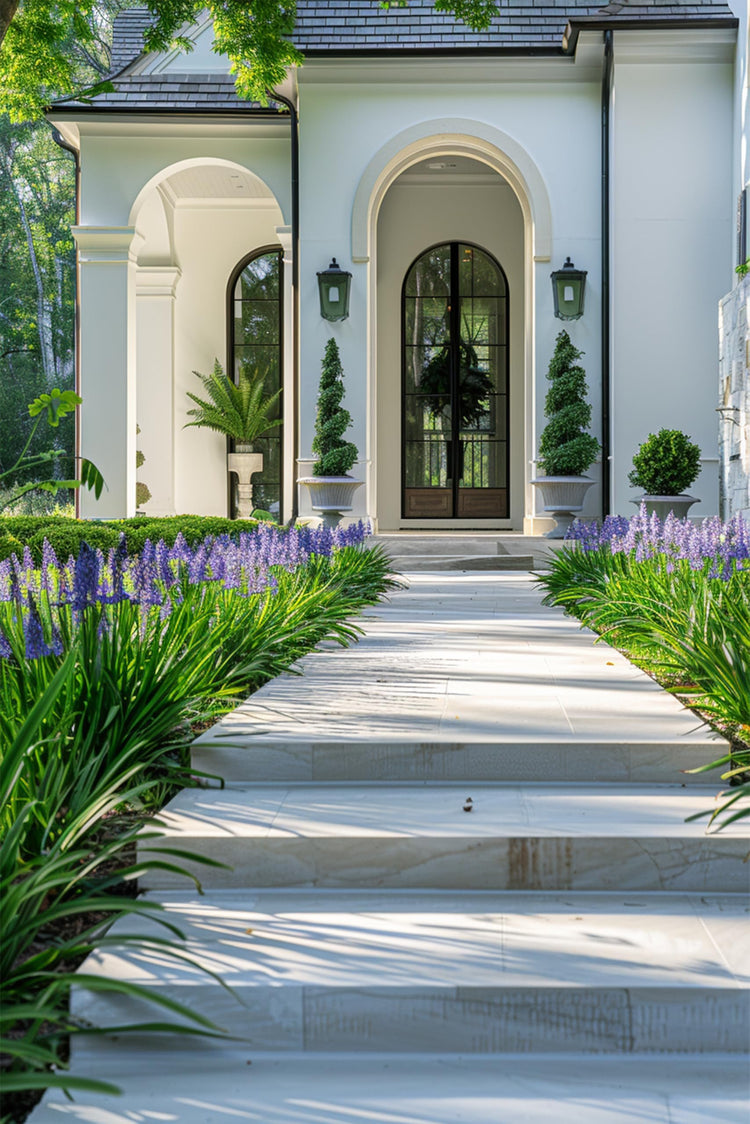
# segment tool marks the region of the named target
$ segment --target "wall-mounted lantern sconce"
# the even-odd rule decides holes
[[[554,303],[554,316],[562,320],[577,320],[583,315],[586,277],[588,271],[576,269],[568,256],[562,269],[555,271],[551,275]]]
[[[334,257],[328,269],[317,273],[320,298],[320,311],[323,318],[329,321],[340,321],[349,317],[349,300],[352,274],[341,269]]]

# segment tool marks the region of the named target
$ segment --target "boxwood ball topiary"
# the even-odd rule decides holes
[[[700,471],[701,448],[681,431],[662,429],[655,434],[650,434],[633,458],[634,467],[628,478],[631,486],[643,489],[646,495],[659,496],[680,496],[694,482]]]
[[[595,460],[600,448],[599,442],[587,430],[591,420],[591,405],[586,402],[587,387],[584,369],[576,363],[583,353],[573,345],[567,331],[562,330],[557,337],[555,349],[546,375],[551,384],[545,400],[545,416],[550,420],[541,435],[539,450],[539,466],[542,473],[548,476],[581,476]]]
[[[343,373],[338,347],[335,339],[330,338],[326,346],[322,365],[314,439],[311,448],[318,458],[313,468],[314,476],[345,476],[357,460],[358,450],[354,444],[343,440],[343,434],[351,426],[351,415],[341,405],[344,396]]]

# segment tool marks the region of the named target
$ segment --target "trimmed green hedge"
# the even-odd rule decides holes
[[[129,553],[137,553],[142,549],[147,539],[156,542],[162,539],[171,547],[180,532],[191,546],[209,536],[229,535],[235,537],[244,531],[254,530],[258,520],[232,520],[221,517],[186,515],[160,518],[141,516],[129,519],[102,522],[72,519],[58,516],[46,517],[21,516],[0,518],[0,561],[15,553],[21,554],[27,544],[36,562],[40,562],[44,538],[48,540],[60,560],[66,560],[69,555],[77,556],[82,541],[105,552],[118,544],[120,534],[124,532]]]

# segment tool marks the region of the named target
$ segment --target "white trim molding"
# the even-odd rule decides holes
[[[448,154],[469,156],[499,172],[514,190],[532,232],[534,261],[551,261],[552,221],[549,194],[541,172],[524,148],[508,134],[484,122],[457,118],[444,118],[421,122],[402,131],[384,144],[367,165],[356,191],[352,211],[352,261],[361,263],[370,261],[377,214],[385,194],[396,178],[414,164],[426,158]]]

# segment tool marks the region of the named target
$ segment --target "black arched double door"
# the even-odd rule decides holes
[[[453,242],[430,248],[411,265],[404,283],[402,299],[403,376],[402,383],[402,434],[403,518],[501,519],[509,515],[508,464],[508,297],[506,277],[498,264],[486,251],[467,243]]]

